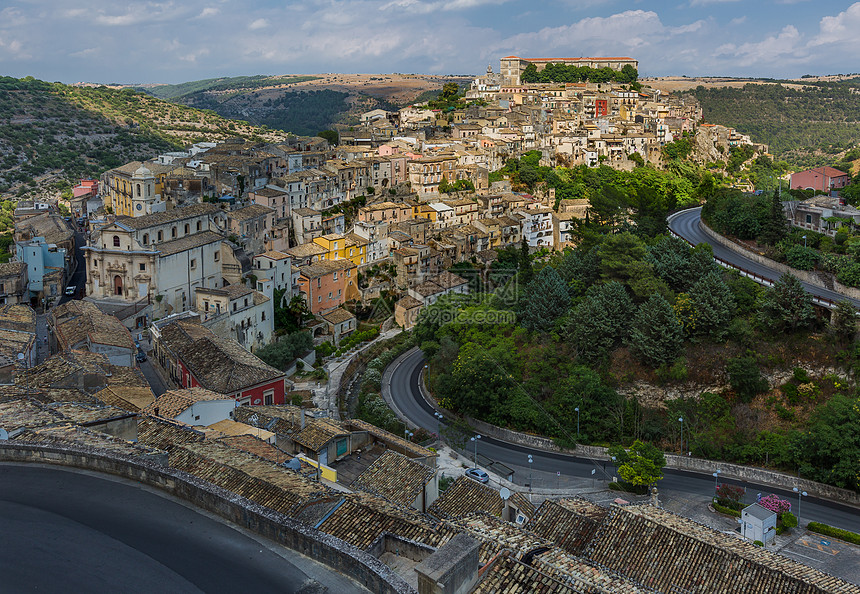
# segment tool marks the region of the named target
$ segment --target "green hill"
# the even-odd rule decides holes
[[[705,121],[733,127],[750,136],[756,142],[768,144],[771,152],[778,160],[784,160],[797,167],[809,167],[833,163],[843,153],[860,143],[860,78],[837,82],[820,82],[799,84],[788,81],[782,84],[748,84],[741,88],[707,88],[700,86],[690,91],[701,104]]]
[[[75,181],[81,177],[96,177],[106,170],[130,161],[143,159],[199,141],[217,141],[232,137],[266,140],[279,140],[286,135],[240,121],[231,121],[216,114],[173,103],[130,89],[117,90],[105,87],[79,87],[45,82],[29,77],[21,79],[0,76],[0,192],[13,191],[22,196],[47,182]]]

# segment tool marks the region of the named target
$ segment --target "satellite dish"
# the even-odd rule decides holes
[[[8,440],[9,436],[7,431],[5,429],[1,428],[0,429],[0,440]]]
[[[499,492],[500,497],[504,500],[508,500],[509,499],[511,495],[511,491],[506,487],[502,487]]]
[[[22,352],[21,352],[17,354],[17,358],[19,361],[23,361],[25,357],[24,353]]]
[[[288,461],[283,464],[286,468],[298,471],[301,467],[301,462],[299,458],[295,457]]]

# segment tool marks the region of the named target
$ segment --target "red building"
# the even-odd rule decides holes
[[[256,405],[285,404],[284,373],[270,366],[241,346],[238,342],[216,336],[210,330],[191,320],[178,320],[152,329],[154,354],[162,366],[183,388],[201,387],[234,398],[239,405]]]
[[[829,192],[833,189],[843,188],[850,183],[850,175],[832,167],[824,166],[807,170],[792,174],[790,184],[791,189],[799,189],[803,190],[808,189]]]
[[[595,99],[595,117],[605,116],[609,114],[609,101],[606,99]]]

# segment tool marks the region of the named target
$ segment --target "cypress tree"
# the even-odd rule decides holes
[[[683,345],[683,330],[672,307],[661,294],[655,293],[644,303],[640,307],[633,320],[630,333],[629,344],[634,355],[642,361],[655,367],[673,362],[680,353]]]
[[[545,266],[526,290],[520,312],[520,320],[522,325],[529,330],[546,330],[550,328],[556,319],[565,313],[570,305],[570,298],[567,287],[558,272],[552,266]]]

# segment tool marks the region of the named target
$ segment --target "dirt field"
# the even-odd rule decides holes
[[[329,73],[312,75],[320,77],[319,79],[274,87],[283,89],[320,90],[328,89],[342,92],[359,93],[398,104],[404,103],[427,91],[440,89],[447,82],[453,81],[463,84],[471,81],[473,77],[456,77],[429,75],[397,74],[348,74]],[[291,75],[281,75],[286,77]]]
[[[709,88],[731,87],[740,88],[747,84],[778,84],[773,82],[759,79],[729,78],[715,77],[654,77],[641,79],[640,82],[644,85],[652,87],[667,93],[688,91],[700,85]],[[785,87],[802,88],[803,84],[798,81],[798,84],[782,83]],[[811,81],[818,79],[807,79]]]

